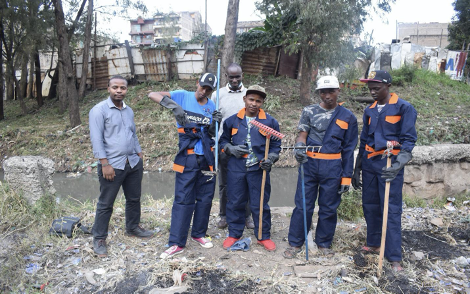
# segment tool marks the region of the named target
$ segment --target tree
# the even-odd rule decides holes
[[[64,13],[62,5],[62,0],[52,0],[54,5],[54,10],[57,34],[59,41],[59,58],[58,62],[61,66],[60,69],[64,78],[60,84],[59,95],[61,95],[67,99],[69,112],[70,125],[72,128],[81,124],[78,101],[78,93],[75,85],[75,81],[72,64],[70,47],[69,44],[69,37],[67,33],[67,29],[65,23]]]
[[[470,46],[470,0],[455,0],[454,4],[454,9],[456,13],[451,23],[448,28],[449,32],[449,37],[450,43],[447,47],[448,49],[459,50],[464,50]]]
[[[238,19],[239,5],[239,0],[229,0],[228,5],[226,22],[225,29],[225,33],[223,49],[222,62],[222,68],[220,69],[221,73],[226,73],[226,68],[232,63],[234,62],[234,57],[236,36],[236,32]],[[227,82],[224,74],[222,74],[220,83],[218,84],[223,85]]]
[[[336,1],[316,0],[262,0],[256,7],[271,20],[277,20],[281,22],[280,29],[279,44],[284,45],[289,53],[302,52],[300,99],[303,105],[311,104],[312,80],[312,73],[317,69],[335,68],[353,57],[352,36],[360,33],[364,22],[371,12],[385,12],[390,10],[389,2],[395,1],[379,0],[375,7],[370,0],[340,0]],[[282,15],[290,16],[288,18],[282,17]]]
[[[88,0],[88,8],[86,25],[85,30],[85,36],[83,54],[82,69],[81,78],[78,95],[80,99],[84,98],[85,94],[86,84],[88,72],[88,61],[89,51],[91,40],[92,21],[93,15],[93,0]]]

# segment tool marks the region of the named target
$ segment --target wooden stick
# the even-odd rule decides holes
[[[262,220],[263,216],[264,200],[264,194],[266,178],[266,170],[263,170],[263,174],[261,187],[260,204],[259,222],[258,239],[259,240],[263,239],[262,238]],[[266,142],[265,155],[264,159],[267,160],[269,151],[270,139],[271,135],[267,134],[266,138]]]
[[[390,188],[390,182],[387,181],[385,184],[384,208],[383,215],[383,222],[382,231],[381,242],[379,258],[377,275],[380,277],[382,273],[383,259],[384,258],[385,244],[387,227],[388,217],[389,198]],[[391,158],[389,155],[387,158],[387,168],[391,167]]]

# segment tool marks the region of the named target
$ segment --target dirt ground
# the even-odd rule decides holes
[[[365,241],[366,226],[364,222],[339,222],[333,245],[336,254],[332,257],[324,257],[310,245],[309,261],[305,261],[305,250],[294,259],[285,259],[281,254],[287,246],[287,236],[292,208],[272,208],[272,239],[277,245],[276,252],[266,252],[256,241],[252,230],[245,230],[244,237],[251,237],[253,243],[247,252],[228,252],[222,248],[222,243],[229,231],[217,228],[218,201],[214,201],[208,233],[214,244],[213,249],[205,249],[189,239],[184,253],[167,260],[160,260],[158,255],[166,249],[170,219],[171,200],[158,201],[142,208],[142,220],[144,227],[155,229],[156,236],[148,241],[124,236],[124,207],[119,205],[115,208],[109,229],[108,246],[109,256],[105,258],[95,258],[92,248],[92,237],[76,231],[72,239],[48,236],[17,252],[28,233],[9,234],[1,239],[0,261],[6,264],[9,258],[16,258],[23,253],[25,259],[19,263],[25,267],[18,272],[24,277],[21,285],[9,285],[7,272],[0,275],[0,291],[9,292],[15,288],[26,293],[31,285],[39,292],[52,293],[272,293],[470,293],[470,217],[468,204],[455,211],[425,208],[404,208],[403,219],[403,272],[396,274],[392,271],[388,262],[384,261],[384,270],[381,277],[377,276],[377,254],[361,254],[358,249]],[[84,225],[90,225],[94,217],[93,208],[79,214]]]

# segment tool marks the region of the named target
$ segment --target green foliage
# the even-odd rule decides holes
[[[455,201],[453,201],[453,205],[458,208],[462,207],[466,204],[463,204],[464,201],[469,201],[470,199],[470,193],[463,193],[452,196],[451,197],[455,198]],[[432,208],[439,209],[443,207],[447,202],[447,197],[450,197],[448,196],[444,196],[431,200],[430,207]]]
[[[363,218],[362,201],[362,196],[361,191],[351,190],[346,193],[342,194],[341,203],[337,210],[339,218],[345,220],[353,221],[357,221],[358,219]]]
[[[412,83],[415,76],[416,75],[417,67],[413,65],[406,64],[397,70],[393,70],[391,71],[392,79],[392,85],[399,86],[404,86],[408,84]]]
[[[406,207],[412,208],[421,207],[423,208],[427,206],[427,204],[425,200],[416,196],[411,196],[404,194],[403,197],[403,202],[405,203]]]
[[[470,0],[455,0],[453,3],[456,14],[453,18],[452,23],[448,26],[449,34],[449,39],[450,43],[448,49],[458,50],[462,50],[462,47],[467,47],[470,43]]]
[[[280,97],[276,95],[269,95],[265,100],[262,108],[268,112],[273,111],[280,108],[281,106],[281,104]]]

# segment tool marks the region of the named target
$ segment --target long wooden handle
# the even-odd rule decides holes
[[[377,274],[379,278],[380,277],[382,272],[383,261],[385,248],[386,234],[387,228],[388,214],[389,200],[390,186],[390,182],[386,182],[385,185],[384,205],[383,218],[383,222],[381,239],[380,254],[379,253],[378,270]],[[389,156],[387,159],[387,168],[391,167],[391,159]]]
[[[260,204],[259,221],[258,240],[262,240],[262,222],[263,218],[264,198],[264,194],[266,178],[266,170],[263,170],[263,174],[261,186]],[[267,160],[268,158],[269,149],[270,141],[270,137],[269,133],[266,137],[266,142],[265,155],[264,159]]]

